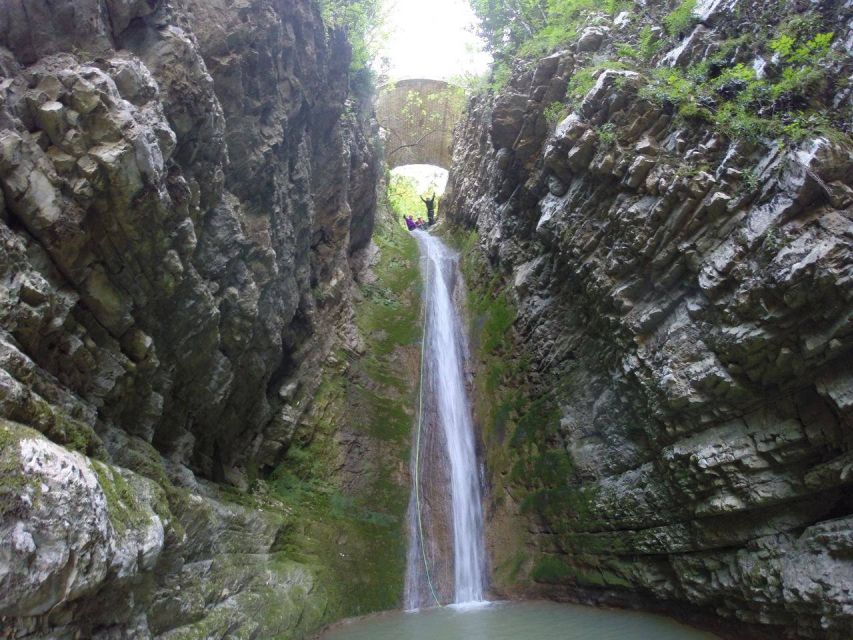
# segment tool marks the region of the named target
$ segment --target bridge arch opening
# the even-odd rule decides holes
[[[441,167],[434,165],[416,164],[418,165],[405,165],[391,169],[387,189],[387,194],[391,209],[395,213],[401,224],[404,224],[403,216],[410,216],[415,220],[421,218],[426,222],[429,218],[426,200],[431,200],[433,204],[433,220],[438,221],[441,215],[442,201],[446,186],[449,171]]]
[[[395,167],[391,171],[392,177],[399,177],[410,180],[417,191],[422,194],[429,194],[434,193],[439,197],[443,195],[445,190],[449,173],[447,169],[436,165],[426,164],[412,164]]]

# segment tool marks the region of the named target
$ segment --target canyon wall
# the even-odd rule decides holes
[[[367,406],[349,391],[371,388],[371,378],[347,384],[347,372],[366,350],[353,310],[354,269],[368,274],[378,259],[371,242],[378,172],[370,89],[350,68],[350,47],[342,30],[328,29],[311,0],[73,0],[13,0],[0,5],[0,412],[0,627],[17,637],[288,637],[302,635],[333,616],[396,605],[402,586],[402,542],[397,541],[405,503],[404,438],[364,430],[382,409],[380,399]],[[375,544],[389,555],[390,576],[364,575]],[[380,359],[386,378],[395,383],[395,369]],[[408,382],[393,391],[403,398]]]
[[[635,10],[592,16],[567,48],[514,70],[506,85],[471,99],[468,118],[458,127],[448,196],[441,207],[464,236],[474,346],[478,357],[477,403],[488,473],[493,588],[499,593],[533,593],[576,600],[619,603],[736,622],[731,637],[849,638],[853,632],[853,503],[850,498],[853,433],[853,150],[851,142],[851,3],[763,3],[734,0],[697,3],[688,29],[669,38],[659,26],[676,3],[639,3]],[[779,35],[788,28],[809,56],[814,36],[797,31],[800,20],[812,20],[814,32],[833,34],[819,64],[796,66],[797,72],[825,73],[807,96],[795,96],[779,83],[792,77]],[[804,110],[828,126],[774,134],[758,130],[761,121]],[[757,109],[752,132],[714,119],[728,102]],[[767,86],[768,108],[732,97]],[[689,96],[700,77],[711,95]]]

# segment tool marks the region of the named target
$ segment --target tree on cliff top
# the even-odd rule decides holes
[[[319,0],[319,2],[324,20],[328,26],[344,29],[352,46],[352,54],[351,69],[358,72],[367,68],[379,49],[384,33],[383,29],[385,14],[382,0]]]
[[[634,3],[623,0],[468,0],[481,22],[480,30],[494,56],[498,59],[518,54],[529,55],[542,54],[574,37],[586,14],[591,11],[605,12],[612,14],[619,10],[632,8]]]

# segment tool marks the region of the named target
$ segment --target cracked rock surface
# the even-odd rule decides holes
[[[272,558],[287,519],[220,501],[211,482],[245,491],[252,474],[267,473],[281,461],[320,381],[319,371],[341,325],[350,321],[351,258],[368,244],[373,226],[377,170],[368,97],[350,90],[350,49],[343,32],[326,28],[314,3],[307,0],[74,0],[11,0],[0,7],[0,416],[3,420],[0,626],[13,628],[18,637],[185,637],[190,631],[202,638],[232,632],[297,636],[318,625],[327,614],[326,597],[311,568]],[[274,619],[251,614],[279,601]]]
[[[796,144],[732,140],[707,122],[679,118],[670,107],[646,98],[642,72],[597,68],[591,88],[555,124],[546,122],[546,108],[561,97],[573,73],[598,62],[629,37],[623,20],[603,17],[571,46],[515,73],[502,91],[472,99],[469,117],[458,126],[449,190],[443,208],[457,224],[477,230],[489,278],[498,273],[517,310],[509,351],[530,364],[524,374],[503,383],[520,386],[548,410],[513,416],[510,408],[482,426],[492,487],[491,521],[520,517],[534,584],[526,589],[559,597],[699,611],[743,624],[739,633],[798,638],[849,638],[853,632],[853,503],[850,499],[853,426],[853,147],[848,136],[813,135]],[[700,3],[708,15],[678,47],[679,65],[699,64],[742,26],[735,13],[765,10],[757,2]],[[850,75],[850,13],[841,3],[818,3],[837,35],[838,78]],[[491,541],[495,565],[519,567],[518,548]],[[537,431],[531,442],[507,420]],[[849,115],[850,94],[833,96]],[[659,65],[676,64],[665,49],[658,54]],[[733,53],[749,60],[749,48]]]

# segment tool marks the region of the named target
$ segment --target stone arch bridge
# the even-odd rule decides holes
[[[387,84],[380,88],[376,107],[377,117],[385,139],[385,155],[389,168],[412,164],[431,164],[450,170],[454,127],[461,117],[465,102],[465,94],[462,88],[443,81],[426,79],[406,79]]]

